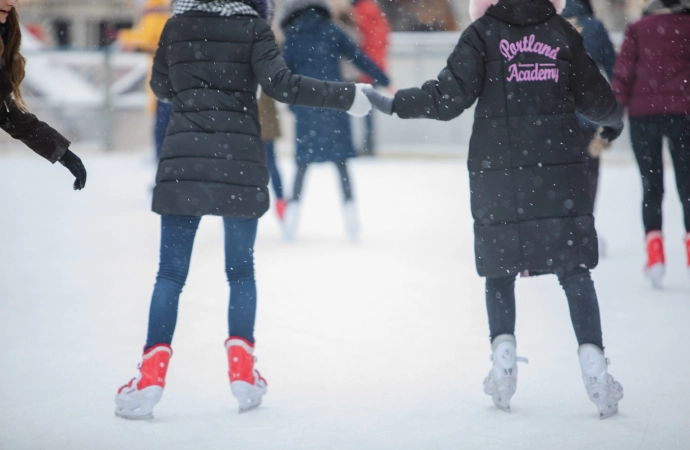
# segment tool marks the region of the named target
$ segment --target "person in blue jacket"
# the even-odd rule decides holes
[[[341,81],[340,56],[349,60],[363,72],[373,78],[375,84],[387,86],[390,80],[372,60],[368,58],[348,36],[331,21],[331,12],[326,0],[286,0],[278,21],[285,35],[284,58],[288,68],[295,74],[315,77],[328,81]],[[358,234],[358,225],[347,164],[348,159],[357,156],[352,140],[350,121],[347,113],[342,114],[337,111],[299,107],[292,107],[296,120],[296,144],[295,155],[297,168],[291,202],[287,206],[284,221],[285,239],[293,239],[296,227],[304,178],[308,167],[311,163],[333,162],[337,167],[342,186],[347,230],[354,241]]]
[[[603,23],[595,17],[593,9],[589,0],[568,0],[561,14],[573,24],[582,36],[585,49],[599,67],[605,74],[610,82],[613,78],[613,73],[616,57],[616,53],[608,32]],[[600,142],[597,132],[598,125],[578,115],[581,127],[587,139],[591,142],[589,163],[590,177],[590,194],[594,203],[598,186],[600,161],[599,154],[602,149],[608,147],[609,142]]]

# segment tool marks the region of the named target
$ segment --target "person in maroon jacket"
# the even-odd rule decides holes
[[[662,0],[665,9],[649,14],[627,27],[621,50],[614,69],[613,89],[621,103],[627,108],[630,121],[630,133],[632,144],[643,182],[643,219],[646,235],[647,260],[644,272],[652,281],[655,287],[659,287],[665,268],[662,232],[663,165],[662,160],[662,139],[667,136],[676,176],[676,183],[683,207],[686,232],[685,245],[688,261],[688,271],[690,275],[690,3],[686,0]]]

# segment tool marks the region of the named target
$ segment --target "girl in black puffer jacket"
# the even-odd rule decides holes
[[[601,137],[614,140],[622,131],[621,108],[608,83],[584,48],[581,35],[558,13],[563,7],[563,0],[470,0],[470,13],[475,21],[466,29],[437,79],[426,82],[422,87],[402,90],[391,100],[370,89],[365,91],[376,108],[403,118],[454,119],[478,99],[468,159],[472,212],[474,219],[476,268],[480,276],[486,277],[486,297],[493,352],[493,367],[484,383],[485,391],[501,409],[508,409],[517,381],[515,346],[515,277],[521,273],[552,273],[557,275],[568,299],[574,328],[580,345],[578,352],[587,392],[603,418],[615,413],[623,393],[622,387],[607,373],[597,297],[589,272],[597,264],[598,254],[588,177],[587,152],[589,142],[582,132],[575,112],[605,127]]]
[[[256,308],[253,250],[258,220],[269,207],[268,183],[269,179],[257,108],[257,88],[260,83],[264,94],[286,103],[343,110],[359,116],[365,115],[371,107],[360,86],[353,83],[325,82],[292,74],[285,65],[268,22],[272,6],[264,0],[253,0],[249,2],[177,0],[172,17],[165,26],[154,61],[151,87],[158,98],[172,104],[173,111],[161,153],[153,199],[153,211],[161,214],[161,239],[160,266],[151,302],[147,340],[140,370],[136,378],[120,388],[116,397],[116,414],[128,418],[148,418],[162,395],[168,364],[172,351],[170,346],[176,322],[179,297],[188,272],[194,237],[201,217],[205,215],[222,216],[225,224],[226,273],[230,284],[229,337],[225,343],[232,392],[239,402],[241,411],[258,406],[266,390],[266,382],[254,368],[254,324]]]

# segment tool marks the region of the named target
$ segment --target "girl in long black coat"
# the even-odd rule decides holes
[[[254,367],[254,328],[257,300],[253,255],[258,221],[269,207],[266,153],[261,137],[256,95],[259,83],[264,94],[286,103],[323,108],[334,108],[362,116],[372,109],[366,97],[354,83],[327,82],[292,74],[286,66],[268,22],[272,5],[263,0],[249,2],[178,0],[163,32],[154,61],[151,87],[158,98],[172,104],[173,112],[161,153],[153,198],[153,210],[161,215],[160,266],[151,300],[148,331],[142,363],[136,377],[119,389],[116,398],[116,414],[126,418],[150,418],[154,407],[161,398],[172,350],[171,345],[177,317],[179,297],[187,277],[195,235],[202,216],[209,215],[222,216],[225,228],[226,273],[230,288],[228,316],[228,338],[225,343],[231,390],[242,411],[258,406],[267,390],[267,382]]]
[[[21,41],[21,33],[15,0],[0,0],[0,127],[13,138],[19,140],[38,154],[52,163],[59,162],[69,170],[76,177],[73,187],[76,191],[85,187],[86,177],[86,171],[81,161],[74,153],[69,150],[70,142],[58,132],[29,112],[22,98],[20,86],[25,74],[24,69],[25,59],[19,52]]]
[[[402,118],[454,119],[478,99],[468,158],[472,212],[474,220],[476,265],[479,275],[486,277],[486,299],[493,350],[493,367],[484,383],[485,391],[501,409],[508,409],[517,384],[514,282],[519,273],[555,273],[565,290],[579,347],[578,352],[586,390],[603,418],[615,413],[623,392],[622,386],[607,373],[597,298],[589,270],[597,265],[597,241],[588,182],[587,140],[578,124],[577,112],[586,118],[604,126],[603,137],[614,140],[622,131],[621,108],[608,83],[584,48],[581,35],[558,13],[563,7],[564,0],[470,0],[470,13],[475,21],[466,29],[437,79],[428,81],[422,87],[400,90],[393,99],[384,97],[372,89],[366,91],[375,107],[389,114],[395,113]]]

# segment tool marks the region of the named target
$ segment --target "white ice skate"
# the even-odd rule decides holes
[[[492,347],[493,353],[491,357],[493,362],[493,366],[488,375],[484,381],[484,392],[492,397],[494,404],[503,411],[510,412],[510,400],[516,391],[518,370],[517,366],[517,362],[529,362],[526,358],[516,356],[516,341],[514,335],[504,334],[496,337],[492,343]]]
[[[293,240],[295,235],[298,221],[300,206],[300,202],[292,200],[288,203],[285,209],[283,224],[283,231],[284,239],[289,242]]]
[[[579,347],[578,354],[582,372],[582,378],[590,400],[598,407],[600,420],[609,417],[618,412],[618,402],[623,398],[624,394],[623,387],[607,371],[607,367],[609,362],[600,348],[592,344],[584,344]]]
[[[359,232],[359,224],[357,212],[355,203],[351,200],[343,202],[343,210],[345,219],[346,227],[350,239],[354,242],[358,240]]]

